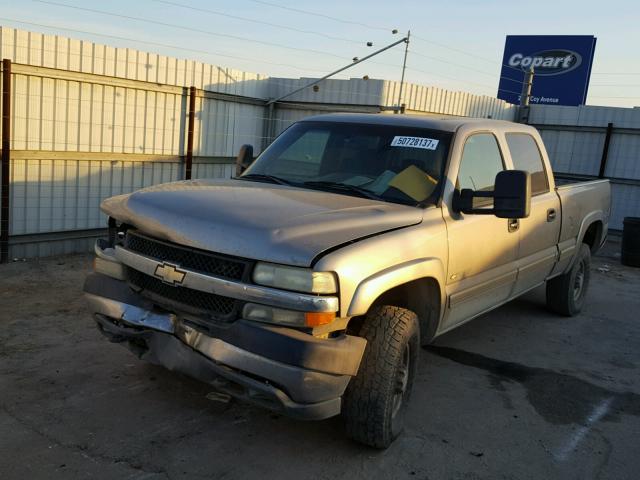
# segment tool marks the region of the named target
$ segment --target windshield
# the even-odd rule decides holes
[[[265,181],[358,196],[411,205],[435,203],[440,192],[443,173],[452,134],[448,132],[400,126],[320,122],[301,122],[293,125],[275,140],[242,175],[241,179]]]

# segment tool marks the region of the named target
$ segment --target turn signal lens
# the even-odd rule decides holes
[[[336,317],[335,312],[325,313],[318,313],[304,312],[281,309],[264,305],[246,303],[243,309],[243,317],[244,319],[296,327],[314,327],[331,323]]]
[[[317,313],[306,312],[305,315],[305,325],[309,327],[314,327],[328,324],[332,322],[335,318],[335,312],[327,312]]]

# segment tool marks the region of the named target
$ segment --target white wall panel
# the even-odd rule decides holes
[[[43,150],[180,155],[181,151],[181,136],[184,130],[184,96],[180,95],[133,88],[126,88],[83,82],[44,78],[37,76],[13,74],[12,145],[14,150]]]

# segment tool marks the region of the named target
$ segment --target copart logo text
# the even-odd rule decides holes
[[[581,55],[573,51],[555,49],[557,50],[546,50],[530,55],[524,55],[520,53],[516,53],[511,56],[508,61],[508,66],[519,68],[527,72],[533,66],[535,75],[546,76],[556,75],[566,73],[575,69],[581,65],[582,59]]]

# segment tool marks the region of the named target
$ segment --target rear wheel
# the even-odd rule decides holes
[[[410,397],[418,359],[420,333],[417,315],[409,310],[391,306],[381,306],[372,308],[364,321],[359,334],[368,341],[357,376],[351,381],[344,396],[342,409],[348,435],[356,441],[378,448],[387,448],[403,430],[406,407]]]
[[[589,245],[582,243],[578,252],[574,263],[570,271],[560,276],[548,281],[546,287],[546,295],[547,305],[552,311],[568,316],[573,316],[578,314],[581,310],[584,302],[590,279],[590,264],[591,258]]]

